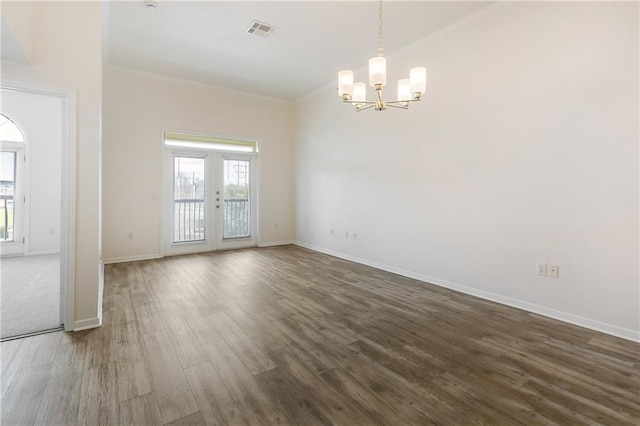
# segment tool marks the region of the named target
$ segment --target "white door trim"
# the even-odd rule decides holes
[[[75,329],[75,239],[76,187],[76,92],[72,90],[66,90],[49,87],[26,82],[2,79],[0,89],[18,92],[43,95],[62,99],[62,148],[61,227],[60,271],[61,285],[61,319],[64,325],[65,331],[71,331]]]

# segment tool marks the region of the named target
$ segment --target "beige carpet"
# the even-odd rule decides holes
[[[51,255],[17,257],[0,259],[0,338],[5,338],[60,327],[60,261],[59,254]]]

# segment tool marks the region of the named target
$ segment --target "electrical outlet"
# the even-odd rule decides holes
[[[557,265],[549,265],[548,272],[548,276],[556,278],[560,277],[559,276],[559,266]]]
[[[277,223],[275,223],[275,229],[278,229],[279,228],[279,224]]]
[[[334,236],[334,229],[331,229],[330,232],[331,235]]]
[[[357,234],[358,233],[354,232],[352,234],[352,239],[355,240],[357,239]]]
[[[548,265],[545,263],[537,263],[536,266],[536,275],[541,276],[547,276],[548,274]]]
[[[129,232],[128,235],[128,239],[132,240],[134,238],[134,234],[133,232]]]
[[[348,239],[349,238],[349,234],[348,231],[345,231],[345,239]]]

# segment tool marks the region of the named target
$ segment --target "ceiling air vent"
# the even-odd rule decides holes
[[[254,20],[251,24],[247,29],[246,32],[260,37],[266,38],[272,35],[275,31],[275,27],[269,24],[260,21]]]

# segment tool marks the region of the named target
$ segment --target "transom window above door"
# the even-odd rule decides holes
[[[192,149],[209,150],[213,150],[235,152],[258,153],[258,143],[254,141],[229,138],[200,135],[174,132],[164,132],[165,146]]]

